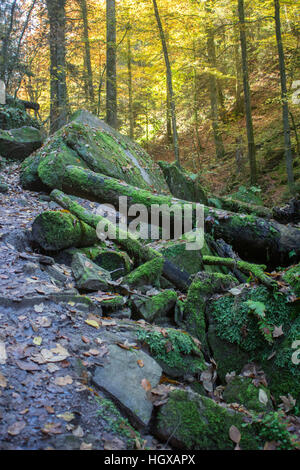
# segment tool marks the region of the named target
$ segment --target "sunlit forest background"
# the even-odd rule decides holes
[[[196,1],[160,0],[158,5],[167,45],[172,70],[181,163],[187,169],[200,173],[204,183],[213,191],[224,193],[242,191],[250,182],[243,89],[243,78],[237,0]],[[116,0],[117,110],[117,128],[143,145],[154,158],[172,161],[174,157],[172,142],[172,128],[166,72],[161,40],[151,0]],[[254,192],[267,203],[279,202],[288,197],[286,167],[284,153],[280,78],[274,18],[274,1],[245,2],[246,31],[250,88],[258,174]],[[46,2],[33,0],[3,2],[2,22],[9,26],[9,39],[5,77],[8,93],[39,104],[41,109],[35,113],[49,129],[50,87],[49,19]],[[66,74],[69,114],[84,107],[104,119],[106,111],[106,0],[66,0],[65,5],[66,35]],[[299,143],[300,107],[297,97],[297,82],[300,78],[300,54],[299,1],[280,1],[281,11],[281,30],[284,48],[295,180],[298,185],[300,180]],[[216,130],[219,137],[218,149],[216,145]]]

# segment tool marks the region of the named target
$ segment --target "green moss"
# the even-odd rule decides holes
[[[207,348],[206,333],[206,327],[205,310],[207,299],[212,295],[229,287],[233,287],[237,282],[235,278],[229,275],[218,273],[203,273],[199,279],[199,276],[195,278],[188,291],[187,300],[184,307],[184,320],[187,331],[197,337],[203,344],[203,346]]]
[[[158,431],[165,436],[167,435],[171,436],[171,442],[178,443],[185,448],[191,450],[232,450],[235,445],[230,439],[229,434],[229,430],[231,426],[236,426],[240,431],[242,436],[240,446],[243,450],[253,450],[258,448],[258,442],[250,425],[245,427],[241,416],[226,409],[220,406],[211,399],[189,392],[181,390],[176,390],[170,393],[167,404],[163,406],[158,415]]]
[[[24,189],[33,190],[38,190],[42,189],[43,185],[38,175],[38,168],[40,161],[40,155],[33,154],[25,159],[21,164],[20,181],[21,184]]]
[[[140,298],[134,299],[134,302],[133,302],[139,316],[140,316],[148,322],[151,322],[167,315],[171,309],[175,304],[177,300],[177,293],[173,290],[166,290],[154,296],[150,297],[146,300],[144,298]]]
[[[107,423],[107,431],[117,436],[125,438],[127,446],[127,449],[134,449],[136,446],[136,438],[142,443],[142,439],[138,431],[135,430],[130,424],[127,419],[123,418],[123,417],[112,401],[102,397],[96,397],[95,399],[99,407],[97,413],[101,419]]]
[[[230,380],[224,391],[223,396],[224,400],[228,403],[239,403],[241,404],[250,410],[253,410],[258,412],[263,411],[268,411],[272,410],[272,403],[270,397],[270,393],[268,389],[262,385],[260,385],[257,387],[253,384],[251,379],[246,377],[237,376]],[[259,399],[259,392],[262,388],[268,398],[267,404],[262,403]]]
[[[290,393],[295,397],[300,396],[300,373],[299,366],[293,364],[292,359],[293,350],[292,345],[294,340],[299,340],[300,322],[297,312],[297,305],[289,303],[284,295],[273,293],[264,287],[244,289],[242,293],[236,296],[227,295],[210,303],[209,314],[210,321],[209,342],[218,366],[218,371],[223,380],[227,372],[235,371],[240,372],[242,366],[253,361],[261,365],[268,378],[268,384],[273,395],[277,398],[281,395],[286,395]],[[249,313],[249,307],[247,303],[249,300],[253,302],[261,302],[265,307],[265,319],[273,328],[282,326],[284,335],[273,339],[272,344],[268,343],[261,332],[259,323],[255,315]]]
[[[290,285],[297,296],[300,297],[300,264],[294,266],[286,271],[283,276],[284,281],[288,283]]]
[[[80,221],[71,214],[65,211],[46,211],[38,216],[33,223],[32,230],[34,240],[45,250],[56,251],[73,246],[78,246],[91,245],[97,241],[96,231],[86,224]]]
[[[164,262],[164,258],[157,257],[152,260],[145,263],[137,268],[128,275],[124,277],[123,283],[131,286],[136,287],[144,285],[159,285],[159,279],[162,274]]]
[[[189,334],[181,331],[170,328],[165,328],[162,333],[161,330],[149,330],[140,328],[137,332],[137,339],[148,345],[151,355],[159,362],[165,373],[173,377],[181,377],[192,374],[200,374],[206,367],[202,353],[194,340]]]
[[[186,243],[182,241],[172,241],[168,242],[159,250],[165,258],[169,260],[174,264],[180,269],[190,274],[194,274],[198,272],[203,269],[202,259],[200,251],[186,250]]]
[[[131,261],[129,257],[126,252],[121,251],[116,248],[114,249],[108,249],[104,243],[94,247],[82,248],[81,250],[87,257],[93,261],[98,265],[111,273],[113,279],[117,279],[129,273],[131,269]]]
[[[115,297],[101,301],[101,306],[105,311],[105,309],[110,310],[116,310],[120,309],[124,306],[125,302],[123,297],[118,295],[115,296]]]

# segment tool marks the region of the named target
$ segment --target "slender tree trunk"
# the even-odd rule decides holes
[[[211,110],[212,125],[217,158],[222,158],[225,153],[222,136],[220,132],[219,125],[218,100],[218,92],[217,81],[215,76],[212,72],[209,78],[209,80]],[[207,48],[208,58],[211,68],[215,70],[216,66],[216,58],[214,37],[214,33],[212,28],[207,28]]]
[[[132,79],[132,60],[131,43],[131,39],[130,32],[128,32],[127,41],[127,57],[128,79],[128,102],[129,124],[129,135],[131,139],[134,139],[134,125],[133,104],[133,100]]]
[[[275,23],[277,44],[278,48],[279,64],[281,83],[282,111],[283,117],[284,137],[284,141],[286,161],[287,174],[289,190],[293,195],[295,192],[295,188],[293,168],[293,159],[291,145],[291,140],[290,136],[291,132],[289,121],[289,111],[287,93],[286,73],[284,53],[282,40],[281,29],[280,9],[280,5],[279,0],[274,0],[275,12]]]
[[[50,130],[52,134],[54,132],[67,123],[68,109],[67,87],[66,80],[66,55],[65,32],[66,21],[65,10],[65,4],[66,0],[46,0],[47,7],[50,26],[49,42],[50,44],[50,97],[51,101],[50,106]]]
[[[85,51],[84,60],[84,72],[85,88],[86,100],[92,112],[96,114],[95,97],[93,82],[93,74],[91,62],[91,57],[89,36],[88,15],[87,5],[86,0],[79,0],[81,11],[83,26],[83,38]]]
[[[170,101],[170,107],[172,119],[173,144],[174,151],[176,164],[180,167],[180,160],[179,149],[177,128],[176,119],[176,111],[175,98],[173,89],[172,70],[171,68],[166,40],[163,28],[161,21],[157,4],[156,0],[153,0],[154,11],[159,31],[161,41],[163,50],[166,68],[167,81],[169,93]]]
[[[167,140],[168,144],[172,144],[173,140],[172,129],[172,120],[171,105],[169,89],[168,85],[168,81],[166,79],[167,98],[167,111],[166,115],[167,127]]]
[[[10,17],[8,26],[6,28],[5,27],[2,35],[3,39],[2,44],[2,59],[0,63],[0,79],[3,80],[6,86],[8,85],[7,80],[8,60],[9,48],[10,38],[13,28],[14,20],[14,16],[16,8],[17,0],[14,0],[10,8]]]
[[[251,103],[251,95],[249,82],[248,59],[247,49],[246,30],[245,23],[244,0],[238,0],[238,12],[239,16],[240,36],[242,59],[243,81],[244,91],[244,95],[246,118],[247,135],[248,145],[248,156],[250,164],[250,176],[251,184],[256,184],[257,180],[256,153],[254,135],[252,118]]]
[[[107,44],[106,67],[106,122],[115,129],[117,128],[117,86],[116,63],[116,9],[115,0],[106,0],[106,26],[107,30],[106,37]]]

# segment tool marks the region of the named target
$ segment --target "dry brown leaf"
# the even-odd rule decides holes
[[[146,392],[151,391],[151,387],[152,388],[150,383],[145,377],[143,380],[142,378],[141,385],[144,389]]]
[[[55,378],[54,383],[59,386],[64,386],[69,385],[73,383],[73,380],[70,375],[65,375],[67,376],[57,377]]]
[[[6,388],[7,384],[7,381],[5,377],[0,373],[0,387],[2,388]]]
[[[9,426],[9,427],[7,431],[9,435],[15,436],[17,435],[25,428],[26,424],[24,421],[18,421]]]

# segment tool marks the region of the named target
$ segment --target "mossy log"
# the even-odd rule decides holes
[[[39,244],[40,247],[47,251],[58,251],[72,246],[77,247],[91,246],[98,241],[96,231],[88,225],[82,222],[68,212],[62,211],[47,211],[37,216],[32,225],[32,236],[34,241]]]
[[[204,206],[205,226],[206,232],[211,233],[215,239],[222,238],[232,246],[242,258],[265,263],[272,267],[280,265],[288,265],[290,261],[290,253],[293,252],[293,260],[298,261],[300,257],[300,230],[293,227],[287,226],[252,215],[239,214],[224,210]],[[142,190],[129,185],[114,178],[109,177],[73,166],[68,166],[63,176],[63,188],[66,192],[104,203],[112,204],[118,209],[120,196],[127,196],[129,206],[133,204],[143,204],[150,211],[152,205],[190,204],[193,208],[195,220],[196,203],[192,203],[165,195],[158,195],[146,190]]]
[[[150,247],[143,245],[128,232],[122,234],[122,230],[107,219],[99,215],[95,215],[77,203],[61,191],[59,190],[52,190],[50,197],[63,208],[67,210],[81,221],[93,228],[96,229],[100,221],[101,222],[105,222],[106,226],[111,228],[116,235],[115,243],[127,252],[129,256],[135,260],[136,266],[142,263],[146,263],[157,258],[164,260],[163,271],[163,275],[177,287],[182,290],[186,290],[190,284],[189,275],[185,272],[180,270],[168,260],[167,260],[158,252]]]
[[[250,274],[256,278],[263,284],[269,288],[272,288],[276,286],[276,282],[265,273],[266,265],[259,265],[246,262],[241,260],[237,260],[230,258],[223,258],[211,256],[203,256],[203,263],[209,265],[219,265],[228,267],[231,269],[237,268],[242,272],[249,275]]]

